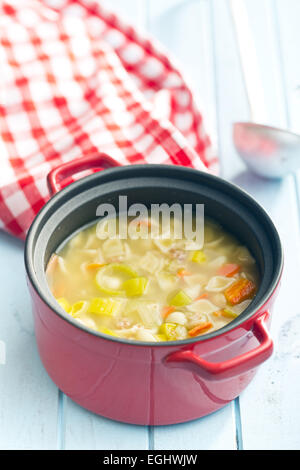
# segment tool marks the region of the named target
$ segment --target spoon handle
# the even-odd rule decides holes
[[[246,92],[252,121],[259,123],[266,123],[267,119],[267,114],[265,105],[264,92],[262,82],[260,75],[255,45],[248,19],[248,16],[244,0],[230,0],[229,4],[231,12],[238,48],[240,63],[243,75]]]

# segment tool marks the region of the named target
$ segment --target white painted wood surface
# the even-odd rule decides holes
[[[0,363],[0,449],[246,449],[300,449],[300,310],[298,297],[300,273],[300,239],[299,234],[300,174],[290,175],[282,181],[266,181],[249,173],[235,152],[231,137],[232,123],[236,120],[249,119],[249,114],[233,27],[227,0],[117,0],[113,2],[106,0],[106,4],[122,14],[134,25],[147,31],[162,43],[181,66],[202,107],[208,130],[216,139],[223,177],[234,182],[252,194],[268,211],[280,232],[285,252],[285,266],[281,289],[276,303],[271,330],[275,345],[275,355],[260,367],[255,378],[239,398],[211,415],[192,422],[174,426],[152,427],[132,426],[114,422],[94,415],[70,401],[54,386],[41,365],[35,345],[29,295],[27,291],[23,263],[23,244],[0,232],[0,296],[1,300],[0,339],[6,346],[6,364]],[[268,123],[300,131],[300,66],[299,57],[300,35],[300,0],[246,0],[246,5],[258,55],[268,113]]]

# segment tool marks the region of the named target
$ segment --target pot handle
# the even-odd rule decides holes
[[[250,370],[256,367],[266,360],[272,355],[273,349],[273,342],[267,329],[266,323],[269,313],[267,312],[254,321],[253,328],[253,334],[258,340],[260,344],[255,348],[234,358],[224,361],[216,363],[210,362],[203,359],[190,350],[182,350],[172,353],[165,358],[165,363],[169,366],[174,368],[178,367],[189,370],[207,380],[221,380],[233,377]]]
[[[71,182],[71,177],[76,174],[89,170],[93,170],[93,172],[101,171],[101,170],[112,167],[120,166],[120,164],[116,161],[107,155],[103,153],[99,153],[99,154],[91,156],[81,158],[70,161],[62,164],[55,168],[51,170],[47,176],[47,182],[49,191],[51,196],[55,194],[64,187]]]

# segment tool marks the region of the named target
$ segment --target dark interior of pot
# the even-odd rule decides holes
[[[31,280],[40,294],[48,304],[57,310],[45,278],[44,269],[52,253],[76,231],[97,220],[96,215],[97,207],[102,203],[109,203],[118,208],[120,195],[127,196],[127,204],[141,203],[149,207],[152,204],[204,204],[205,215],[217,221],[229,232],[235,235],[251,252],[258,264],[261,275],[261,283],[256,296],[249,307],[240,316],[230,323],[230,328],[244,320],[262,305],[276,287],[280,277],[282,266],[282,257],[281,244],[276,229],[267,214],[250,196],[233,185],[217,177],[198,171],[176,166],[156,165],[137,165],[115,168],[91,175],[73,184],[61,191],[49,201],[36,218],[27,237],[25,255],[27,269]]]

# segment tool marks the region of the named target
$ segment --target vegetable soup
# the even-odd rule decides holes
[[[201,246],[183,237],[179,239],[175,237],[173,232],[162,239],[147,237],[134,239],[121,237],[102,239],[98,236],[99,224],[95,224],[80,231],[70,239],[51,257],[46,270],[47,279],[52,293],[61,307],[76,320],[87,327],[105,334],[126,339],[149,342],[159,342],[188,339],[218,330],[230,322],[243,312],[255,295],[259,281],[259,272],[255,260],[246,247],[214,221],[206,220],[204,227],[204,242]],[[154,222],[151,218],[138,221],[136,229],[138,234],[146,233]]]

